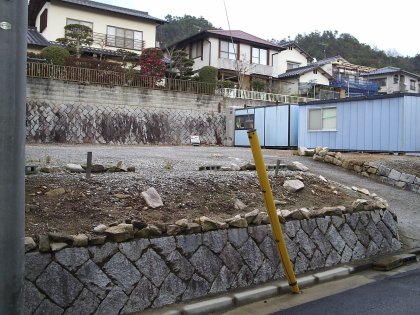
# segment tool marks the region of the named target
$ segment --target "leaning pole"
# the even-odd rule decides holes
[[[24,268],[24,203],[25,157],[24,151],[25,137],[26,76],[27,14],[28,0],[0,0],[0,314],[23,314]]]

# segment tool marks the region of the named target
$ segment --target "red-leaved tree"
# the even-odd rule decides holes
[[[141,75],[143,75],[156,78],[156,79],[160,79],[164,77],[165,73],[166,66],[163,59],[163,52],[158,48],[148,48],[143,50],[139,60],[140,70]]]

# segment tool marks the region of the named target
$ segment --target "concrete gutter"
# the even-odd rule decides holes
[[[282,295],[290,294],[290,289],[287,280],[280,280],[253,287],[249,289],[217,296],[209,299],[203,299],[189,303],[178,304],[158,309],[152,309],[140,313],[144,315],[186,315],[205,314],[222,313],[231,309],[251,303]],[[389,256],[379,257],[371,261],[364,261],[358,264],[344,265],[334,268],[322,271],[304,274],[297,278],[298,283],[300,288],[306,288],[312,286],[347,277],[352,274],[371,269],[387,271],[408,263],[415,262],[419,259],[420,253],[420,248],[416,248],[406,252]]]

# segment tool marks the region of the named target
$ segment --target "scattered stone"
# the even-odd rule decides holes
[[[142,229],[148,226],[147,225],[146,223],[142,221],[132,220],[131,223],[135,229],[141,230]]]
[[[287,219],[292,218],[290,219],[298,220],[309,219],[310,217],[310,211],[306,208],[300,208],[302,209],[297,209],[292,211],[287,217]]]
[[[145,200],[147,205],[152,208],[157,208],[163,206],[163,202],[160,196],[156,190],[155,188],[151,187],[145,191],[144,190],[141,194],[142,196]]]
[[[314,155],[313,158],[314,161],[323,162],[324,160],[324,158],[318,155]]]
[[[162,235],[162,230],[160,229],[155,225],[148,225],[148,226],[140,230],[135,232],[135,237],[146,238],[148,238]]]
[[[368,196],[370,195],[370,194],[369,190],[368,190],[364,188],[358,188],[357,191]]]
[[[352,203],[352,210],[355,211],[362,211],[364,210],[364,206],[366,205],[368,201],[364,199],[358,199]]]
[[[296,161],[295,161],[288,165],[287,164],[287,168],[290,170],[295,171],[300,171],[305,172],[309,170],[308,167],[307,167],[301,163]]]
[[[135,166],[129,166],[128,168],[127,166],[127,171],[130,172],[135,172],[136,171]]]
[[[243,170],[256,170],[256,167],[254,163],[251,163],[249,162],[245,164],[240,167],[242,171]]]
[[[166,230],[167,235],[174,236],[172,235],[177,235],[182,231],[182,227],[178,225],[174,224],[171,224],[167,225],[167,232]]]
[[[231,163],[230,166],[231,170],[234,171],[240,171],[241,169],[242,168],[238,165],[234,163]]]
[[[284,188],[291,192],[296,192],[301,190],[305,187],[302,181],[298,180],[286,180],[284,184],[283,185]]]
[[[50,245],[51,251],[55,252],[67,247],[68,245],[67,243],[61,242],[57,242],[55,243],[51,243]]]
[[[128,171],[128,167],[125,165],[123,161],[119,161],[116,166],[117,170],[121,172],[126,172]]]
[[[49,197],[57,197],[65,194],[65,189],[63,188],[58,188],[47,192],[46,195]]]
[[[131,196],[127,194],[117,193],[113,195],[115,196],[114,197],[118,198],[119,199],[126,199],[131,197]]]
[[[275,205],[286,205],[289,204],[285,201],[274,200]]]
[[[393,169],[392,169],[389,174],[388,177],[393,180],[398,181],[399,181],[401,177],[401,173]]]
[[[358,187],[354,186],[353,186],[350,188],[354,191],[358,191]]]
[[[248,224],[249,225],[254,222],[254,221],[257,217],[260,211],[258,209],[254,209],[254,210],[250,212],[245,214],[245,218]]]
[[[71,235],[67,235],[62,233],[48,233],[48,236],[51,242],[54,242],[72,244],[73,242],[73,238]]]
[[[32,237],[25,237],[24,245],[25,249],[25,253],[32,250],[33,248],[34,250],[37,246],[35,242]]]
[[[39,238],[39,245],[38,243],[39,251],[42,252],[49,252],[50,250],[50,243],[49,239],[47,235],[40,235]]]
[[[89,239],[89,245],[101,245],[105,244],[106,238],[107,238],[106,235],[99,235],[97,236],[91,236]]]
[[[99,164],[93,164],[91,167],[91,172],[94,173],[102,173],[106,171],[105,167],[103,165]]]
[[[178,220],[174,223],[177,225],[183,228],[186,228],[188,225],[188,219],[182,219]]]
[[[321,175],[319,175],[319,177],[323,182],[327,183],[328,181],[326,178]]]
[[[336,206],[334,207],[323,207],[320,211],[320,212],[322,215],[333,216],[341,216],[346,210],[345,206]]]
[[[57,173],[62,172],[62,169],[58,167],[42,167],[41,169],[40,167],[40,172],[45,173]]]
[[[79,164],[71,164],[71,163],[66,165],[66,170],[70,171],[71,172],[80,173],[84,172],[84,171],[83,167]]]
[[[87,235],[85,234],[77,234],[79,235],[72,236],[73,240],[73,246],[78,247],[80,247],[87,246],[89,242],[89,239]]]
[[[245,218],[241,218],[240,216],[238,217],[234,217],[230,219],[227,219],[226,222],[229,226],[239,228],[244,228],[248,226],[247,220]]]
[[[201,226],[202,231],[204,232],[213,230],[218,229],[218,225],[217,222],[205,216],[203,216],[199,218],[197,224],[198,222]]]
[[[241,211],[245,209],[248,206],[244,204],[241,200],[237,199],[235,199],[234,204],[234,208],[235,210],[239,210]]]
[[[105,232],[110,239],[116,242],[121,242],[134,238],[134,234],[133,225],[131,224],[119,224],[119,225],[107,228]]]
[[[94,228],[94,233],[101,234],[105,232],[107,228],[107,226],[103,224],[101,224],[95,227]]]
[[[190,234],[201,233],[201,226],[197,223],[188,223],[186,229],[186,233]]]

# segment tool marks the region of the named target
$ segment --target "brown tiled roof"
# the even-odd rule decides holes
[[[268,41],[255,36],[240,30],[208,30],[207,32],[211,34],[221,35],[222,36],[231,37],[235,39],[251,42],[259,43],[259,44],[271,46],[275,47],[279,47],[278,46]]]

